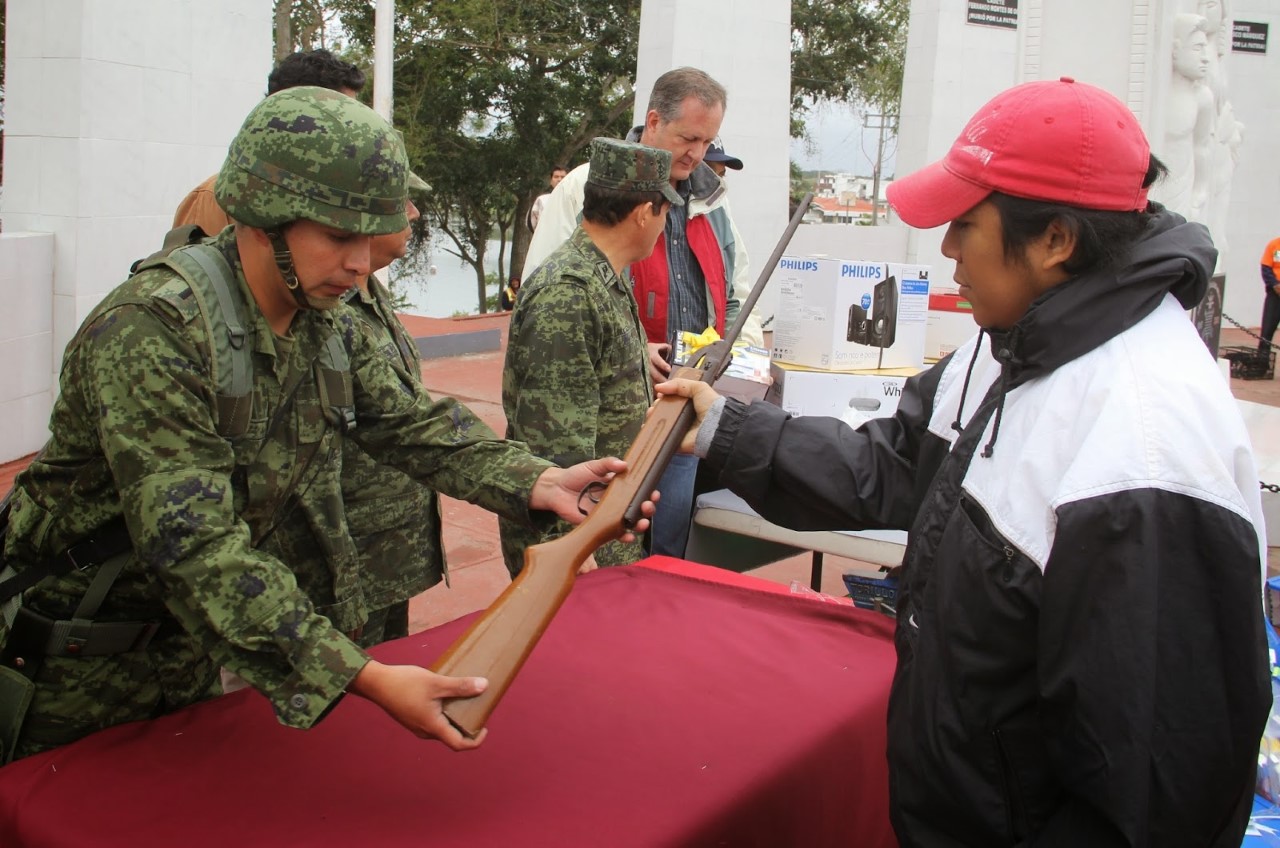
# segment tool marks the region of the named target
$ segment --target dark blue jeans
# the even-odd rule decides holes
[[[1265,295],[1260,337],[1271,343],[1280,322],[1280,295],[1277,295],[1273,289],[1267,287]],[[1266,352],[1265,346],[1260,345],[1260,352]]]
[[[653,554],[684,558],[693,506],[695,481],[698,464],[697,457],[686,454],[675,454],[658,484],[658,490],[661,494],[650,532],[651,550]]]

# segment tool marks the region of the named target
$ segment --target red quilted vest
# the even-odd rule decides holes
[[[667,257],[665,232],[658,240],[652,254],[646,259],[631,265],[630,269],[633,279],[633,289],[638,303],[641,321],[650,343],[668,343],[668,287],[669,269]],[[728,286],[723,255],[707,216],[700,215],[688,220],[686,233],[690,250],[702,271],[710,292],[715,314],[715,328],[722,337],[726,331],[725,316]],[[701,333],[706,327],[688,329]]]

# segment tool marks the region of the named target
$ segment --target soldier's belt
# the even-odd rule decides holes
[[[56,620],[23,606],[17,613],[10,637],[5,647],[3,664],[23,671],[30,664],[47,657],[81,657],[106,656],[141,650],[147,647],[159,626],[157,622],[100,622],[81,619]]]

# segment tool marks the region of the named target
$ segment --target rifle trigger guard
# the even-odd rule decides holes
[[[588,515],[588,511],[582,507],[582,500],[584,496],[594,504],[598,504],[600,500],[598,494],[607,488],[606,484],[598,481],[594,481],[586,485],[580,492],[577,503],[579,512],[584,516]]]
[[[687,367],[704,370],[709,369],[713,363],[722,361],[720,369],[721,373],[727,367],[732,355],[725,352],[729,346],[723,338],[705,346],[692,355],[686,363]]]

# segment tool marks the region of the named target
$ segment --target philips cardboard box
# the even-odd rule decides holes
[[[772,357],[778,361],[824,369],[849,370],[921,366],[923,362],[929,291],[928,267],[819,258],[783,257],[775,274],[780,295],[774,327]]]
[[[924,355],[926,359],[935,360],[948,355],[978,332],[978,328],[974,320],[971,305],[957,293],[935,291],[930,293]]]
[[[892,415],[896,410],[907,377],[919,372],[917,368],[886,369],[869,372],[838,372],[808,369],[775,361],[771,370],[773,381],[765,398],[793,415],[837,417],[856,427],[869,418]]]

